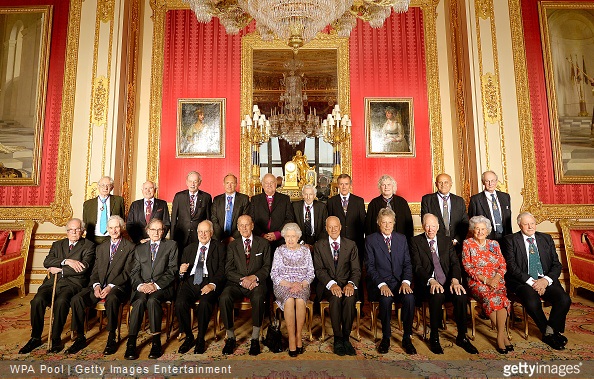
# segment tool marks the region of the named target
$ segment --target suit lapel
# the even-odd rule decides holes
[[[528,264],[527,257],[528,251],[527,251],[523,236],[520,232],[514,237],[516,239],[516,243],[520,245],[520,249],[517,250],[522,252],[522,253],[520,257],[516,257],[518,260],[518,264],[522,271],[524,272],[528,272]]]
[[[483,210],[483,214],[487,215],[487,218],[493,223],[494,219],[493,221],[491,214],[491,210],[489,206],[487,198],[484,192],[481,192],[479,196],[479,201]]]
[[[539,256],[543,270],[543,271],[547,272],[549,270],[547,270],[550,265],[548,259],[548,255],[544,253],[546,251],[546,247],[543,243],[544,239],[542,235],[536,235],[536,232],[534,236],[536,238],[536,242],[539,254]]]
[[[241,205],[240,203],[240,199],[237,192],[236,191],[235,198],[233,203],[232,216],[232,220],[236,220],[239,216],[239,209]],[[220,219],[223,220],[225,219],[225,215],[224,213],[221,215],[219,215]],[[219,207],[223,210],[227,209],[226,208],[226,202],[225,204],[224,202],[223,207]],[[222,200],[226,201],[226,198]],[[233,232],[233,230],[230,231]]]
[[[298,207],[297,208],[296,217],[298,224],[302,226],[305,224],[304,217],[303,207],[305,206],[305,203],[301,201],[299,202],[300,206]]]

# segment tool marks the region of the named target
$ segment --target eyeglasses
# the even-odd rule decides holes
[[[98,187],[101,188],[109,188],[112,186],[109,184],[99,184]]]
[[[164,229],[159,229],[149,228],[151,229],[147,229],[151,232],[157,232],[159,233],[164,231]]]
[[[66,230],[68,234],[69,233],[78,233],[82,231],[82,229],[80,228],[75,228],[73,229],[68,229]]]

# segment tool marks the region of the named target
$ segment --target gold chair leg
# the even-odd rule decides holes
[[[326,337],[325,328],[325,304],[322,304],[322,302],[320,302],[320,308],[321,328],[321,334],[320,341],[325,341],[325,335]]]
[[[356,328],[356,337],[357,341],[361,341],[360,330],[360,323],[361,307],[361,303],[362,302],[358,301],[356,303],[356,320],[357,324]]]

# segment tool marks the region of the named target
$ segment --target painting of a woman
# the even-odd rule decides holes
[[[365,105],[367,148],[367,156],[414,156],[414,128],[412,102],[412,98],[365,98]]]
[[[195,157],[197,156],[224,157],[224,131],[222,125],[224,122],[224,101],[212,102],[192,101],[180,99],[178,107],[178,129],[177,133],[178,151],[178,156],[182,157],[187,156]]]

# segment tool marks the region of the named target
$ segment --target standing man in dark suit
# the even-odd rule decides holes
[[[340,220],[334,216],[329,216],[326,221],[326,230],[329,238],[323,238],[316,242],[314,250],[314,265],[316,277],[325,288],[324,297],[328,299],[330,315],[334,336],[334,353],[340,356],[348,355],[355,356],[356,352],[349,339],[355,314],[355,305],[357,298],[356,294],[361,274],[357,247],[354,242],[340,236],[341,227]]]
[[[293,210],[289,196],[276,191],[276,179],[273,174],[267,173],[262,179],[262,184],[263,192],[254,196],[251,198],[250,215],[254,224],[254,234],[264,238],[269,241],[273,252],[276,248],[284,243],[283,239],[280,232],[286,223],[293,222],[294,218]]]
[[[202,221],[211,218],[211,206],[212,200],[211,195],[203,191],[199,190],[202,180],[200,174],[195,171],[191,171],[187,176],[186,182],[188,189],[176,193],[173,200],[171,219],[171,238],[177,242],[179,251],[183,251],[185,247],[194,242],[198,242],[197,229],[198,224]]]
[[[237,220],[241,215],[248,214],[250,205],[249,198],[247,195],[236,192],[237,182],[236,176],[232,174],[227,174],[224,179],[224,183],[225,193],[219,195],[214,198],[212,208],[212,221],[214,229],[214,238],[218,241],[223,241],[225,245],[241,236],[237,228]]]
[[[366,237],[366,261],[367,273],[372,283],[380,291],[379,302],[379,316],[382,326],[382,339],[378,349],[379,353],[384,354],[388,352],[390,347],[391,327],[390,322],[393,302],[398,302],[402,304],[401,314],[403,326],[403,335],[402,346],[407,354],[416,354],[416,350],[411,340],[415,303],[413,292],[410,286],[412,279],[412,268],[407,241],[405,236],[394,231],[395,217],[394,210],[387,208],[383,208],[378,211],[377,221],[380,231]]]
[[[126,229],[132,241],[136,244],[147,242],[149,239],[146,233],[146,226],[152,218],[163,220],[165,230],[164,235],[166,235],[170,225],[170,218],[168,206],[166,201],[154,197],[157,189],[154,182],[147,180],[142,187],[143,199],[135,200],[131,205],[128,214],[126,224]]]
[[[438,234],[450,237],[453,245],[459,255],[461,255],[462,248],[462,244],[468,234],[469,220],[464,199],[450,192],[451,187],[453,183],[450,175],[444,173],[437,175],[435,183],[438,192],[424,195],[421,202],[421,218],[428,213],[432,214],[437,217],[439,223]]]
[[[180,284],[175,303],[175,310],[180,326],[180,331],[185,334],[185,339],[179,349],[179,353],[183,354],[189,351],[194,345],[194,338],[192,333],[191,316],[191,310],[195,307],[195,302],[199,301],[197,314],[198,324],[198,333],[195,345],[194,354],[201,354],[205,353],[205,336],[213,309],[223,288],[225,280],[225,248],[223,244],[213,238],[213,225],[211,221],[205,220],[198,225],[198,234],[199,242],[190,244],[183,252],[179,274]]]
[[[153,359],[159,358],[162,354],[160,335],[163,314],[161,302],[172,300],[174,295],[174,284],[177,273],[178,251],[176,242],[162,239],[164,234],[164,225],[162,220],[152,219],[147,226],[147,232],[151,241],[137,246],[134,255],[134,262],[131,274],[131,282],[133,290],[129,323],[129,333],[126,351],[124,357],[129,360],[138,359],[138,353],[136,347],[137,336],[144,317],[145,310],[148,310],[148,316],[152,341],[152,345],[148,358]]]
[[[380,196],[372,199],[367,208],[367,215],[365,221],[365,233],[367,236],[379,231],[377,220],[377,216],[381,208],[388,208],[393,210],[396,216],[394,230],[398,233],[405,235],[408,241],[413,236],[414,230],[412,215],[408,203],[403,197],[396,195],[397,187],[397,183],[390,175],[382,175],[378,182],[378,188],[380,191]]]
[[[303,186],[302,192],[303,200],[297,201],[292,204],[297,224],[303,232],[302,239],[303,243],[313,252],[314,245],[324,233],[324,224],[327,217],[328,217],[327,212],[326,205],[319,201],[315,200],[316,192],[315,187],[309,183]]]
[[[107,229],[107,223],[110,216],[117,215],[123,218],[125,217],[125,212],[124,199],[120,196],[110,194],[114,187],[114,182],[112,178],[108,176],[104,176],[98,182],[98,189],[99,195],[95,198],[90,199],[84,202],[83,207],[83,222],[86,226],[86,238],[98,245],[110,239]]]
[[[479,354],[477,350],[466,337],[467,325],[467,302],[466,291],[461,283],[461,267],[450,238],[437,233],[440,227],[437,216],[427,212],[422,219],[422,224],[425,232],[416,236],[411,239],[410,247],[411,259],[416,281],[415,290],[418,300],[428,301],[430,314],[430,349],[435,355],[444,353],[439,341],[439,328],[441,324],[442,306],[446,300],[452,302],[454,307],[454,317],[456,321],[458,334],[456,344],[471,354]]]
[[[505,255],[507,266],[505,280],[508,291],[519,297],[522,304],[541,332],[543,341],[554,349],[562,351],[567,343],[567,339],[563,334],[565,327],[566,317],[571,305],[571,299],[559,282],[562,266],[558,258],[554,242],[550,235],[536,231],[536,219],[528,212],[523,212],[518,216],[517,221],[521,231],[505,237]],[[548,321],[543,311],[541,300],[542,299],[552,304],[552,308]]]
[[[71,329],[77,332],[77,337],[72,345],[66,350],[66,354],[75,354],[86,346],[85,332],[84,328],[85,324],[86,309],[95,306],[99,301],[104,300],[108,323],[107,327],[108,335],[107,342],[103,355],[110,355],[115,353],[117,349],[116,335],[120,305],[125,303],[129,299],[130,293],[130,275],[134,259],[135,244],[123,238],[122,233],[125,225],[124,221],[120,216],[114,215],[108,220],[108,231],[111,238],[96,248],[96,257],[91,276],[91,285],[84,289],[73,297],[71,304],[72,312],[72,318]]]
[[[480,193],[473,195],[470,199],[468,215],[471,218],[478,215],[482,215],[490,220],[493,226],[492,232],[489,234],[488,239],[495,240],[502,244],[504,235],[512,234],[511,207],[510,194],[496,190],[498,179],[497,175],[492,171],[487,171],[482,174],[482,182],[484,186],[484,191]]]
[[[236,239],[229,244],[227,251],[225,274],[227,278],[227,283],[220,297],[219,304],[222,318],[226,329],[227,339],[222,352],[225,356],[233,354],[236,344],[236,339],[234,329],[233,306],[236,300],[248,297],[252,308],[252,334],[249,355],[258,355],[260,351],[259,335],[265,310],[264,304],[267,292],[266,280],[269,276],[272,263],[270,244],[264,239],[254,234],[254,223],[249,215],[243,215],[238,218],[238,228],[241,234],[241,238]]]
[[[51,305],[54,280],[54,276],[58,276],[56,286],[53,312],[54,320],[52,325],[51,338],[50,352],[58,354],[64,347],[60,337],[70,309],[71,298],[89,284],[89,274],[95,259],[95,245],[90,241],[81,238],[84,231],[84,225],[81,220],[74,218],[68,221],[66,225],[67,238],[54,242],[44,261],[44,265],[48,270],[48,275],[31,301],[31,324],[32,328],[30,340],[20,349],[19,354],[27,354],[42,344],[41,337],[44,325],[45,309]]]

